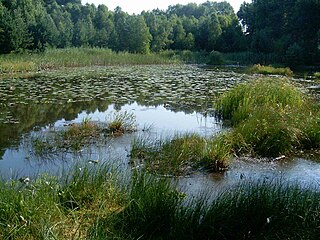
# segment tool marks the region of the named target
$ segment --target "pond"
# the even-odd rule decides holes
[[[3,178],[7,179],[12,177],[31,176],[46,172],[55,174],[77,163],[84,162],[100,163],[111,162],[117,165],[122,169],[130,169],[129,160],[130,145],[135,137],[142,135],[149,138],[156,138],[172,136],[180,133],[196,133],[208,137],[224,130],[221,122],[217,121],[214,116],[213,103],[216,96],[238,83],[258,77],[237,72],[232,69],[220,69],[210,70],[194,65],[153,65],[151,66],[121,66],[80,68],[30,74],[19,78],[9,77],[1,79],[0,84],[0,160],[0,173]],[[222,173],[209,174],[198,171],[181,179],[181,184],[195,191],[209,187],[223,187],[250,178],[254,179],[278,177],[309,184],[320,184],[320,163],[317,157],[312,158],[304,157],[278,161],[243,159],[234,160],[228,170]],[[137,131],[116,137],[107,137],[94,142],[75,151],[56,149],[49,153],[38,154],[33,143],[36,139],[47,138],[75,123],[80,123],[87,119],[94,122],[104,123],[115,111],[132,113],[136,117]],[[300,79],[292,79],[297,82],[302,82],[308,87],[312,86],[312,81]]]

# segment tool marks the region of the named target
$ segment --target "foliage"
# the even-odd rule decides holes
[[[319,1],[313,0],[304,1],[298,0],[288,0],[282,1],[266,0],[264,1],[252,1],[252,3],[243,3],[239,9],[238,16],[244,28],[249,48],[247,49],[259,53],[273,53],[280,57],[280,62],[286,63],[293,67],[298,65],[309,64],[316,64],[319,60],[319,47],[318,34],[320,27],[320,5]],[[259,62],[264,64],[264,62]]]
[[[209,200],[205,196],[189,199],[184,199],[184,194],[177,191],[164,180],[140,176],[133,181],[130,196],[131,201],[122,212],[116,213],[112,219],[100,219],[92,230],[98,229],[92,237],[104,239],[110,237],[120,239],[239,239],[253,238],[258,239],[294,239],[302,236],[312,239],[317,236],[317,227],[319,223],[319,192],[278,181],[245,182],[220,193],[215,199]]]
[[[121,135],[127,132],[132,132],[137,130],[137,126],[136,119],[135,115],[126,111],[122,112],[114,112],[107,120],[107,126],[106,131],[111,134],[114,135]]]
[[[131,163],[137,165],[142,163],[146,164],[146,168],[149,172],[153,172],[165,175],[179,175],[186,174],[189,172],[200,163],[203,157],[206,144],[206,139],[194,134],[182,136],[176,135],[172,139],[150,140],[139,137],[134,140],[131,147]]]
[[[166,50],[204,50],[208,51],[215,50],[229,51],[238,50],[242,33],[239,22],[229,3],[217,3],[189,4],[185,6],[178,5],[169,7],[167,11],[154,10],[136,15],[130,15],[118,7],[114,11],[110,11],[105,5],[96,6],[92,4],[81,5],[81,1],[69,1],[53,0],[47,1],[25,0],[9,2],[5,1],[0,3],[0,29],[1,33],[0,42],[0,53],[20,52],[32,50],[43,51],[49,47],[57,48],[74,47],[98,47],[109,48],[115,51],[123,51],[146,54],[150,51],[159,52]],[[227,42],[231,44],[221,44]]]
[[[315,72],[314,75],[315,77],[320,78],[320,72]]]

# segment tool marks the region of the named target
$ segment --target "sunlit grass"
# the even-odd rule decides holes
[[[258,64],[256,64],[246,70],[250,73],[254,73],[268,75],[279,75],[292,76],[293,74],[292,70],[289,68],[288,67],[284,68],[274,67],[270,66],[266,66]]]
[[[102,66],[119,65],[139,65],[162,64],[175,64],[180,62],[179,57],[174,54],[166,53],[135,54],[126,52],[114,52],[110,49],[96,48],[68,48],[64,49],[48,49],[43,53],[31,53],[9,54],[0,56],[0,74],[10,74],[30,72],[35,72],[45,70],[78,67]]]
[[[238,154],[256,154],[260,156],[275,157],[284,154],[290,154],[302,149],[306,149],[319,146],[320,142],[319,131],[319,109],[311,98],[305,95],[297,88],[284,79],[262,79],[239,85],[229,91],[221,96],[216,105],[217,111],[217,115],[225,121],[230,122],[233,127],[230,134],[233,136],[232,147],[231,149]]]

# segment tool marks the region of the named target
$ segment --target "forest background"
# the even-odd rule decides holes
[[[34,51],[41,52],[48,48],[87,47],[109,48],[115,51],[123,51],[137,53],[161,52],[167,50],[180,51],[184,50],[208,53],[215,51],[223,53],[233,53],[248,52],[261,55],[271,55],[274,62],[291,66],[304,65],[318,65],[320,61],[320,0],[254,0],[250,3],[243,3],[236,14],[229,2],[212,2],[208,1],[201,4],[192,3],[185,5],[178,4],[173,6],[169,6],[167,10],[160,10],[144,11],[139,14],[128,14],[119,7],[111,11],[104,5],[96,6],[92,4],[82,5],[80,0],[0,0],[0,54]]]

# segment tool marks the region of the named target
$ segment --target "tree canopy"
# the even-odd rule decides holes
[[[186,5],[177,4],[169,7],[165,11],[157,9],[150,11],[144,11],[139,14],[130,15],[118,7],[111,11],[104,5],[96,6],[92,4],[82,5],[80,0],[0,0],[0,53],[5,53],[25,51],[44,51],[47,47],[62,48],[73,46],[78,47],[84,46],[109,48],[115,51],[125,51],[137,53],[159,52],[165,50],[217,51],[224,52],[230,52],[249,51],[264,54],[275,54],[279,61],[293,65],[300,64],[315,64],[320,62],[320,0],[254,0],[249,3],[244,2],[236,15],[230,3],[208,1],[201,4],[190,3]]]

